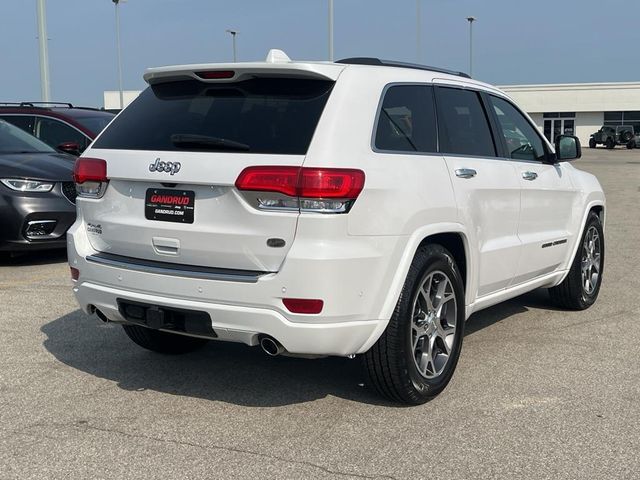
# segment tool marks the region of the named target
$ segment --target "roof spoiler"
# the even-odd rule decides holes
[[[147,69],[143,76],[144,80],[151,85],[182,80],[196,80],[209,83],[224,83],[235,82],[257,77],[278,77],[314,79],[335,81],[346,65],[339,65],[332,63],[294,62],[282,50],[271,49],[264,62],[248,62],[186,65],[180,66],[172,66]]]

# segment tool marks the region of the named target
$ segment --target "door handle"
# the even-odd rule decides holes
[[[536,172],[528,171],[522,173],[522,178],[525,180],[532,181],[536,179],[537,179],[538,175]]]
[[[472,178],[476,176],[477,174],[476,170],[472,169],[464,168],[460,168],[462,169],[456,169],[455,171],[455,175],[460,178]]]

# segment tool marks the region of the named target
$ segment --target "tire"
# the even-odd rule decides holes
[[[430,244],[419,248],[411,265],[393,314],[385,331],[369,351],[364,354],[364,363],[370,382],[380,394],[393,401],[416,405],[425,403],[443,391],[452,377],[460,354],[464,333],[465,316],[464,288],[460,273],[450,252],[438,244]],[[422,350],[430,346],[436,357]],[[422,289],[423,285],[428,289],[428,295]],[[440,310],[440,316],[431,315]],[[434,304],[440,298],[442,303]],[[436,294],[443,291],[439,298]]]
[[[606,139],[605,145],[607,149],[612,149],[615,147],[615,143],[611,137],[610,137]]]
[[[584,231],[581,237],[580,244],[567,276],[560,285],[550,288],[549,291],[552,301],[559,307],[572,310],[584,310],[590,307],[597,299],[601,285],[604,271],[605,249],[604,235],[600,218],[596,213],[591,212],[587,220]],[[593,239],[594,250],[599,250],[599,256],[596,263],[595,254],[588,254],[591,247],[591,239]],[[583,262],[587,262],[592,259],[592,264],[587,271],[583,279]],[[592,273],[597,271],[597,276],[594,283]],[[591,236],[595,232],[598,242],[596,247],[595,237]],[[589,283],[585,284],[585,278],[589,278]]]
[[[167,354],[182,354],[191,352],[196,350],[208,343],[207,339],[192,337],[179,334],[169,333],[135,325],[123,325],[123,328],[128,337],[136,344],[144,348],[158,353]]]
[[[620,133],[620,137],[622,142],[629,142],[633,137],[633,135],[631,131],[624,131]]]
[[[589,141],[589,147],[592,148],[596,148],[597,144],[595,140],[596,139],[591,138]]]

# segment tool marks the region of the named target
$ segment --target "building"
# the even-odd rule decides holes
[[[529,114],[543,134],[550,140],[562,133],[577,135],[584,146],[588,144],[589,136],[603,125],[633,125],[636,132],[640,132],[640,82],[627,82],[625,83],[587,83],[565,84],[525,85],[502,86],[500,88],[513,98],[521,108]],[[104,107],[108,109],[119,109],[119,92],[107,90],[104,94]],[[124,91],[125,106],[135,99],[140,92],[136,91]]]
[[[116,110],[121,108],[120,103],[120,91],[104,91],[103,94],[104,104],[104,108],[108,110]],[[125,107],[131,103],[141,92],[137,90],[123,90],[123,102]]]
[[[591,83],[505,86],[499,87],[516,101],[518,105],[530,115],[540,130],[550,141],[561,133],[576,135],[583,145],[587,145],[590,135],[604,125],[633,125],[636,132],[640,132],[640,82],[629,82],[625,83]]]

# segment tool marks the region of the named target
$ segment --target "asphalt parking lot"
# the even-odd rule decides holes
[[[202,351],[185,356],[166,357],[144,351],[129,341],[119,327],[105,327],[79,311],[72,295],[64,252],[41,253],[0,261],[0,479],[85,478],[440,478],[637,479],[640,471],[640,253],[640,151],[587,149],[575,166],[597,174],[607,194],[606,268],[599,302],[586,312],[563,312],[549,306],[546,291],[538,291],[478,313],[470,319],[458,370],[446,391],[427,405],[407,408],[388,404],[368,388],[358,360],[267,358],[259,349],[213,342]]]

